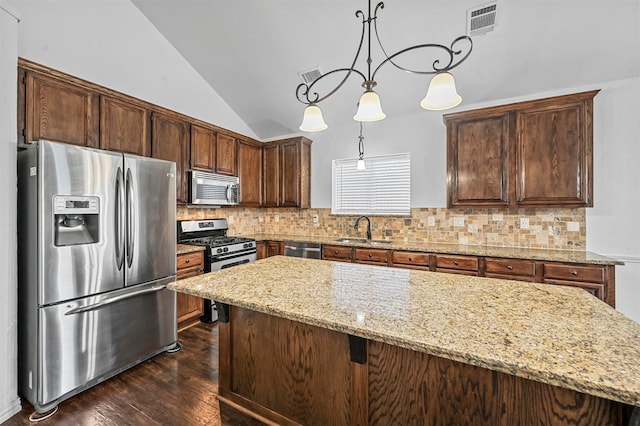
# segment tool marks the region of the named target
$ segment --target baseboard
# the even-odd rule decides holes
[[[21,410],[21,402],[19,397],[16,397],[8,406],[4,407],[0,407],[0,424],[1,424],[10,418]]]

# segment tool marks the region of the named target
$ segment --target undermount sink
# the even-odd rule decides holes
[[[349,243],[366,243],[367,241],[366,239],[358,238],[340,238],[335,240],[338,242]]]
[[[369,244],[376,245],[381,245],[390,244],[391,242],[392,241],[378,240],[368,240],[361,238],[340,238],[335,240],[338,242],[349,243]]]

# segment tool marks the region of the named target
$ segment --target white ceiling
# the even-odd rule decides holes
[[[350,66],[359,41],[361,24],[354,11],[361,9],[366,12],[367,2],[350,0],[132,0],[136,6],[262,140],[298,133],[304,106],[296,100],[295,90],[300,81],[298,73],[319,66],[323,72]],[[640,0],[617,1],[613,0],[498,0],[498,25],[493,32],[474,38],[474,49],[467,61],[453,71],[463,102],[458,110],[470,105],[640,76]],[[482,0],[422,0],[418,1],[388,0],[378,15],[379,34],[387,52],[394,52],[414,44],[435,43],[448,45],[458,36],[466,33],[466,10],[487,3]],[[430,77],[404,73],[387,64],[376,77],[383,108],[388,116],[416,113]],[[360,78],[354,75],[341,90],[321,104],[326,121],[331,127],[352,119],[362,88]],[[374,67],[381,61],[381,51],[371,48]],[[356,67],[366,73],[365,51]]]

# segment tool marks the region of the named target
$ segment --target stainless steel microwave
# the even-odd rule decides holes
[[[189,171],[189,203],[195,205],[213,205],[217,206],[228,205],[237,205],[239,202],[239,177],[196,171]]]

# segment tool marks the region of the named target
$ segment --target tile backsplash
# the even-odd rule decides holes
[[[586,209],[471,209],[415,208],[408,217],[370,216],[372,228],[372,238],[396,241],[407,241],[500,246],[579,250],[586,250]],[[178,207],[178,220],[223,217],[229,220],[229,235],[263,234],[330,237],[365,236],[363,227],[358,231],[353,228],[356,216],[332,215],[329,208],[294,209],[266,208],[224,208],[214,209]]]

